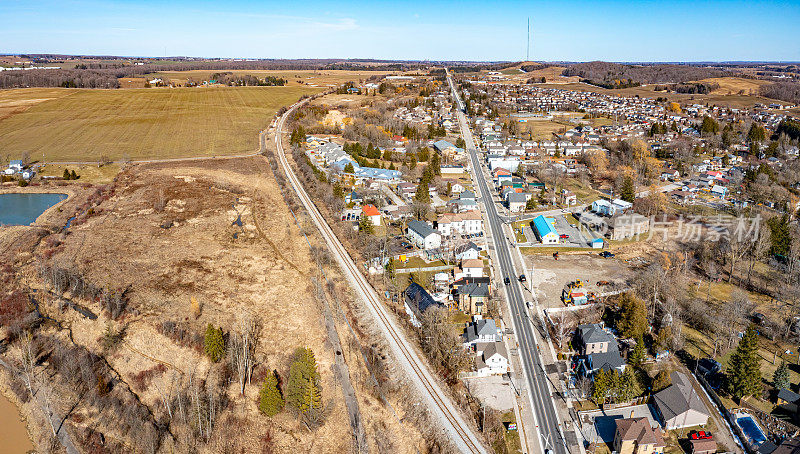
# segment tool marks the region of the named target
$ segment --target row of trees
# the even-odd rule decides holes
[[[280,413],[287,404],[302,421],[310,427],[318,427],[324,419],[321,381],[313,351],[308,348],[296,348],[290,368],[287,383],[283,383],[278,372],[274,370],[267,373],[260,385],[258,407],[263,414],[271,417]],[[255,359],[255,346],[257,338],[258,325],[253,317],[245,316],[240,319],[232,332],[227,336],[221,327],[214,327],[211,323],[207,326],[204,342],[204,352],[212,362],[220,362],[227,354],[230,361],[230,367],[238,377],[240,394],[244,394],[245,386],[250,384]]]

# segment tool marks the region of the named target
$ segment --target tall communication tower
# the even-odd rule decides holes
[[[528,16],[527,23],[527,44],[526,57],[526,61],[530,61],[530,19]]]

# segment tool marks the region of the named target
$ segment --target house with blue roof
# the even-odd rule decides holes
[[[397,170],[383,169],[368,167],[362,167],[355,161],[348,157],[349,158],[343,158],[331,164],[331,166],[343,172],[347,164],[352,164],[354,171],[351,175],[360,181],[368,179],[378,180],[388,182],[396,182],[401,179],[402,173]]]
[[[558,244],[559,240],[558,234],[555,228],[555,219],[551,217],[546,217],[541,215],[533,220],[533,229],[539,241],[543,244]]]

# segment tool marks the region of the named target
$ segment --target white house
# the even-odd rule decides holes
[[[478,259],[469,259],[467,260],[463,260],[461,267],[462,273],[456,273],[461,275],[459,276],[455,276],[456,280],[462,277],[484,277],[484,265],[482,260]]]
[[[479,376],[498,375],[507,373],[509,369],[508,358],[507,352],[503,342],[489,342],[487,343],[480,343],[476,344],[477,357],[476,358],[476,370]]]
[[[371,205],[362,205],[362,211],[361,216],[366,216],[374,226],[381,226],[381,214],[375,206]]]
[[[418,247],[426,250],[439,248],[441,245],[441,235],[430,227],[427,223],[417,220],[413,220],[408,223],[408,228],[407,235],[409,240]]]
[[[607,200],[603,199],[599,199],[594,201],[591,206],[591,210],[597,214],[610,216],[613,210],[611,202]]]
[[[22,171],[24,166],[22,160],[11,160],[9,163],[8,169],[10,169],[14,172],[11,173],[14,173]]]
[[[479,315],[474,315],[474,321],[468,322],[462,336],[464,348],[470,348],[480,343],[492,343],[502,341],[502,333],[494,319],[484,319]]]
[[[727,192],[727,188],[723,186],[719,185],[714,185],[711,189],[711,193],[714,195],[724,198],[726,196]]]
[[[614,209],[612,216],[617,214],[622,213],[632,208],[632,203],[625,201],[621,199],[615,199],[611,202]]]
[[[461,234],[477,234],[483,231],[483,222],[480,212],[476,211],[469,211],[461,213],[446,213],[441,215],[437,223],[437,230],[444,236],[449,236],[456,233]]]
[[[455,256],[456,260],[464,260],[477,259],[479,256],[479,248],[475,243],[471,242],[457,246],[454,251]]]

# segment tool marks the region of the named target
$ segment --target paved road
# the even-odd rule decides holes
[[[472,453],[487,453],[486,448],[460,413],[458,409],[430,371],[421,355],[405,337],[403,331],[383,304],[378,294],[366,279],[316,207],[291,168],[283,150],[282,134],[285,121],[294,110],[306,101],[294,105],[278,120],[275,138],[278,160],[287,176],[289,182],[336,259],[351,286],[364,302],[387,341],[398,366],[405,372],[415,387],[434,420],[439,421],[455,447],[459,452]]]
[[[523,295],[512,260],[510,242],[506,240],[507,234],[502,230],[503,222],[492,199],[484,200],[485,212],[491,231],[498,263],[494,263],[495,269],[500,271],[500,278],[509,278],[512,284],[505,286],[515,334],[519,345],[519,351],[531,405],[539,436],[537,441],[541,453],[550,448],[555,454],[564,454],[568,452],[554,405],[554,398],[550,390],[546,374],[539,354],[532,323],[526,312],[526,306]],[[480,165],[474,140],[463,111],[463,104],[448,72],[448,78],[454,98],[458,105],[457,115],[462,134],[472,163],[473,176],[477,181],[481,194],[485,196],[491,193]]]

